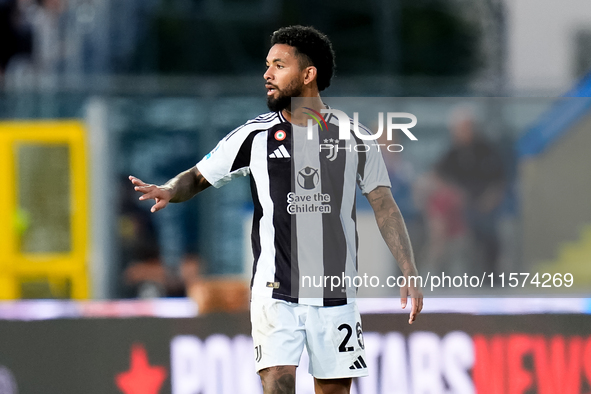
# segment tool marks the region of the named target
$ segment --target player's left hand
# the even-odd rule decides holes
[[[407,303],[409,295],[411,298],[411,308],[409,320],[409,324],[411,324],[415,321],[417,316],[421,311],[423,307],[423,295],[422,291],[420,287],[407,286],[400,287],[401,301],[401,308],[405,310]]]

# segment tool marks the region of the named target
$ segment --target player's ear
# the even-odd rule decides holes
[[[316,67],[312,66],[309,66],[304,69],[304,84],[309,84],[313,81],[316,80],[317,75],[317,71]]]

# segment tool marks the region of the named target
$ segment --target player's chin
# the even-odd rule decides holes
[[[277,97],[271,96],[267,96],[267,105],[270,111],[271,111],[275,112],[280,111],[287,107],[287,104],[283,98],[284,97],[278,96]]]

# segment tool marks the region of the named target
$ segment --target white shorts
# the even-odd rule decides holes
[[[305,344],[310,359],[309,371],[315,378],[328,379],[368,376],[368,369],[366,363],[360,315],[356,303],[329,307],[305,305],[259,296],[252,294],[251,306],[252,335],[255,348],[255,360],[257,372],[265,368],[276,366],[298,365]]]

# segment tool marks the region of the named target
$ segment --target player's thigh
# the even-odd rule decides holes
[[[295,383],[296,365],[292,365],[288,366],[277,366],[264,368],[258,372],[261,379],[264,394],[275,394],[284,393],[288,394],[295,393]]]
[[[319,379],[315,378],[314,381],[315,394],[349,394],[352,382],[352,378],[330,379]]]
[[[305,307],[283,301],[253,295],[251,302],[251,312],[252,334],[254,346],[254,352],[256,371],[258,372],[266,368],[280,366],[297,366],[305,345],[305,327],[302,321],[302,315],[305,311]]]
[[[307,345],[310,362],[309,372],[317,379],[336,379],[357,377],[369,375],[366,362],[360,314],[355,303],[331,307],[316,307],[308,312],[306,324]]]

